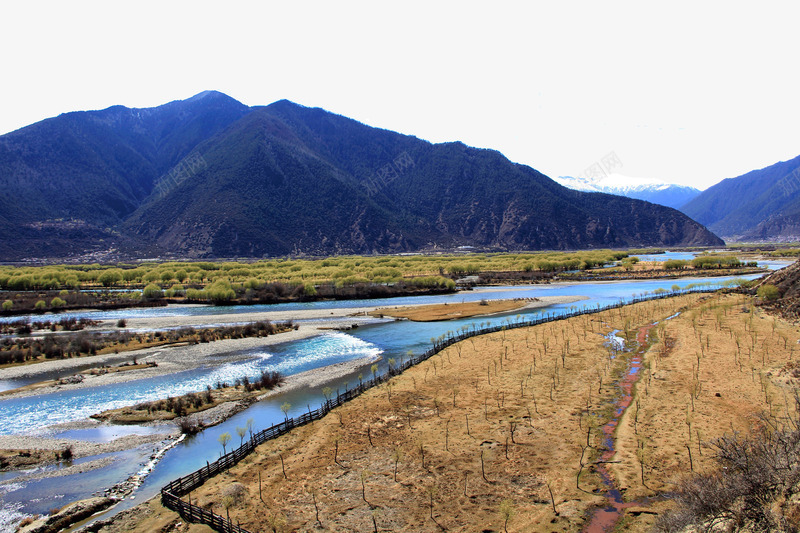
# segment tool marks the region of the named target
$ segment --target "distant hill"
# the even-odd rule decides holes
[[[116,248],[123,256],[169,254],[187,257],[260,257],[265,255],[394,252],[469,246],[503,250],[644,246],[720,245],[718,237],[676,210],[615,196],[570,191],[529,167],[512,163],[496,151],[471,148],[459,143],[432,144],[414,137],[374,128],[320,109],[303,107],[285,100],[263,107],[249,108],[221,93],[209,92],[151,109],[130,109],[118,106],[101,111],[71,113],[47,120],[0,137],[0,236],[0,259],[40,256],[60,257]]]
[[[683,212],[710,228],[716,233],[732,240],[800,241],[800,155],[794,159],[749,172],[739,177],[726,179],[708,189],[681,208]]]
[[[665,182],[651,178],[639,178],[626,176],[619,174],[609,174],[596,178],[590,178],[563,176],[553,179],[560,184],[570,189],[588,192],[600,192],[638,199],[678,209],[701,193],[699,189]]]

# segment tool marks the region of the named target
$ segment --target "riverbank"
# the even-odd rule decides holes
[[[539,308],[557,304],[571,303],[587,299],[583,296],[544,296],[546,297],[487,300],[472,302],[394,307],[382,307],[369,312],[370,316],[381,318],[388,316],[394,318],[401,318],[419,322],[441,321],[477,317],[491,316],[517,310]]]
[[[255,532],[265,520],[300,529],[333,529],[417,531],[502,529],[506,512],[509,527],[517,531],[578,531],[586,525],[590,511],[604,502],[605,487],[595,467],[604,446],[600,426],[612,416],[618,393],[614,377],[626,375],[628,352],[611,350],[605,339],[615,330],[627,330],[632,343],[638,330],[654,323],[652,346],[646,350],[633,400],[614,435],[618,452],[609,464],[628,507],[618,526],[622,532],[647,530],[669,502],[655,503],[638,498],[668,493],[677,479],[692,472],[688,451],[699,444],[693,468],[711,468],[710,453],[702,452],[705,442],[732,430],[749,431],[754,413],[765,405],[762,382],[750,375],[757,371],[777,391],[769,396],[774,413],[782,412],[780,388],[786,380],[790,346],[796,344],[799,335],[784,322],[760,314],[738,295],[692,295],[643,303],[530,328],[508,330],[463,341],[341,407],[326,418],[263,445],[242,463],[192,493],[192,503],[219,512],[222,494],[239,484],[250,497],[235,501],[229,510],[232,520]],[[147,504],[147,523],[169,527],[182,519],[153,500]],[[734,343],[737,331],[755,343],[749,352],[736,356],[713,344],[727,336]],[[691,359],[700,360],[699,389],[693,386]],[[120,516],[121,525],[133,531],[146,530]],[[286,475],[274,457],[283,456]],[[687,395],[694,391],[694,411]]]
[[[0,450],[13,451],[10,455],[17,455],[21,452],[37,454],[43,460],[38,464],[55,464],[60,461],[55,454],[62,454],[64,450],[71,449],[70,456],[72,460],[126,450],[145,444],[167,441],[178,437],[180,432],[175,422],[168,420],[152,420],[142,425],[149,427],[158,432],[150,434],[132,434],[106,442],[96,442],[54,437],[53,435],[69,430],[96,428],[109,425],[96,419],[85,419],[77,421],[48,427],[29,434],[0,435]],[[352,373],[375,362],[379,357],[368,357],[334,364],[288,376],[281,386],[272,390],[255,394],[248,398],[225,402],[203,411],[192,413],[186,417],[190,424],[205,428],[217,425],[256,402],[278,395],[304,388],[314,388]],[[48,477],[77,473],[72,469],[63,469],[46,474]],[[39,477],[14,477],[14,482],[42,478],[40,474],[35,475]],[[83,470],[99,467],[104,465],[86,463]],[[31,462],[26,467],[34,466]]]
[[[129,371],[92,375],[87,373],[79,380],[55,380],[50,387],[28,386],[4,392],[4,399],[36,395],[55,390],[74,390],[91,387],[110,385],[159,376],[193,369],[207,364],[216,365],[241,359],[243,351],[294,341],[322,334],[321,327],[339,327],[343,328],[375,319],[367,317],[332,320],[326,318],[325,322],[311,319],[291,330],[265,337],[254,337],[238,339],[228,339],[199,344],[162,346],[121,353],[42,361],[36,364],[3,369],[3,379],[8,380],[22,379],[35,380],[40,377],[56,374],[66,377],[73,371],[77,373],[88,367],[114,366],[135,360],[142,365],[155,362],[157,366],[151,365]],[[177,319],[189,319],[187,325],[198,317],[159,317],[139,320],[155,324],[169,323]],[[237,322],[238,315],[234,315],[233,322]],[[319,318],[319,311],[314,318]]]

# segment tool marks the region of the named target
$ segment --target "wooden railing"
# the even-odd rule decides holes
[[[719,289],[702,288],[669,292],[623,299],[615,303],[604,306],[586,307],[561,314],[547,314],[534,319],[513,321],[500,325],[478,329],[466,330],[458,334],[450,334],[443,339],[435,341],[432,348],[416,357],[412,357],[382,374],[375,374],[372,379],[361,382],[356,387],[349,389],[326,401],[317,409],[303,414],[296,418],[289,418],[255,434],[238,448],[225,454],[217,460],[187,475],[174,480],[161,489],[162,505],[177,512],[187,521],[205,524],[220,532],[227,533],[250,533],[226,518],[182,500],[182,497],[204,484],[206,480],[232,467],[252,452],[258,445],[283,435],[295,428],[322,418],[331,411],[363,393],[367,390],[387,381],[392,377],[426,360],[457,342],[479,335],[524,327],[528,327],[589,314],[593,314],[641,302],[668,298],[693,293],[705,293],[714,292]]]

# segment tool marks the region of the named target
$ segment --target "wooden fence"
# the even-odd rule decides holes
[[[435,340],[432,348],[416,357],[412,357],[382,374],[377,374],[371,379],[362,382],[357,386],[341,393],[335,398],[325,401],[318,409],[304,413],[296,418],[289,418],[255,434],[238,448],[192,473],[174,480],[161,489],[162,505],[177,512],[187,521],[205,524],[222,533],[250,533],[226,518],[184,501],[181,497],[200,487],[208,479],[232,467],[252,452],[259,445],[287,433],[292,429],[322,418],[332,410],[358,396],[367,390],[387,381],[392,377],[426,360],[457,342],[479,335],[524,327],[528,327],[589,314],[593,314],[641,302],[667,298],[693,293],[705,293],[714,292],[719,289],[702,288],[635,297],[604,306],[586,307],[561,314],[550,313],[528,320],[509,321],[505,324],[478,329],[464,330],[458,334],[449,333],[445,338]]]

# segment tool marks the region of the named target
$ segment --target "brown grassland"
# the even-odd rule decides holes
[[[526,299],[508,299],[504,300],[486,300],[479,302],[470,302],[450,304],[434,304],[430,305],[384,308],[377,309],[368,313],[372,316],[380,317],[387,316],[395,318],[404,318],[414,321],[424,322],[431,321],[439,321],[480,316],[511,311],[525,307],[531,302]]]
[[[503,531],[524,532],[580,531],[588,525],[593,509],[607,501],[596,465],[604,446],[600,427],[612,418],[620,392],[617,382],[628,373],[629,360],[636,351],[645,354],[630,407],[625,411],[615,435],[616,455],[606,464],[628,505],[617,527],[621,532],[650,530],[658,514],[673,505],[668,499],[643,499],[668,493],[682,477],[714,468],[709,440],[734,431],[747,433],[759,424],[759,412],[781,420],[794,410],[791,389],[796,387],[798,327],[756,309],[751,298],[737,293],[683,296],[647,302],[583,317],[486,335],[463,341],[337,409],[323,419],[263,445],[232,469],[214,478],[188,496],[192,502],[231,519],[250,531]],[[205,526],[189,525],[154,500],[119,518],[104,531],[165,529],[209,531]],[[629,351],[611,350],[605,336],[615,329],[628,339]]]

